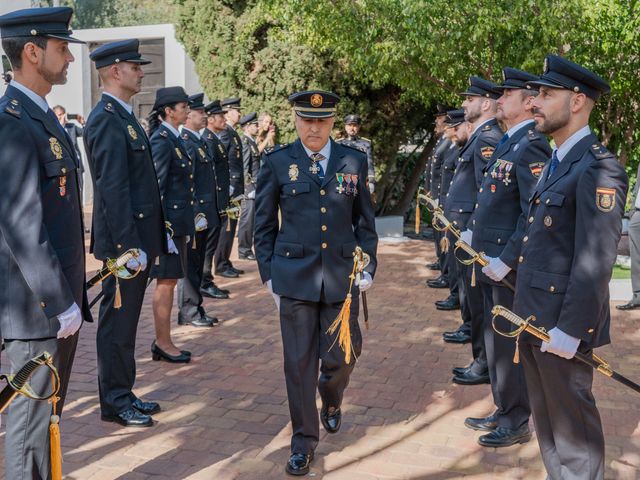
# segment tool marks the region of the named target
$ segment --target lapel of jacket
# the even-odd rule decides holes
[[[148,136],[133,113],[129,114],[119,102],[118,102],[108,95],[103,94],[102,101],[111,104],[113,108],[118,114],[124,126],[127,130],[127,135],[133,140],[134,140],[129,127],[131,127],[138,135],[142,137],[149,150],[151,148]]]
[[[592,133],[582,139],[575,145],[571,149],[562,160],[556,169],[548,179],[546,177],[551,162],[547,162],[541,174],[541,178],[546,179],[541,181],[536,188],[534,197],[540,193],[548,189],[560,179],[568,173],[573,163],[579,161],[583,156],[586,150],[594,143],[598,141],[596,136]]]
[[[293,162],[297,165],[298,171],[302,173],[317,184],[320,185],[320,180],[318,176],[310,173],[309,168],[311,165],[311,159],[308,157],[300,139],[299,139],[294,142],[293,146],[289,150],[289,154]]]
[[[346,154],[345,148],[339,145],[330,138],[331,146],[331,152],[329,160],[327,165],[327,169],[324,179],[322,183],[322,187],[325,187],[335,176],[337,172],[341,170],[346,166],[346,162],[343,161],[343,159]],[[365,181],[367,179],[358,179],[361,181]]]
[[[68,136],[63,128],[59,128],[47,114],[27,96],[15,87],[8,85],[6,92],[6,96],[17,99],[29,116],[42,124],[47,132],[58,140],[62,147],[66,149],[77,166],[76,151],[70,143]]]
[[[483,169],[485,172],[490,170],[490,169],[501,156],[509,152],[522,138],[525,135],[532,129],[536,126],[532,120],[531,122],[524,125],[519,129],[504,142],[494,153],[491,160]]]

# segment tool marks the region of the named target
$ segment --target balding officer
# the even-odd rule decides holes
[[[514,301],[514,311],[522,317],[535,316],[537,327],[545,328],[550,337],[550,343],[543,343],[526,333],[520,336],[519,349],[538,441],[546,470],[551,480],[583,479],[603,479],[605,448],[601,421],[592,392],[593,368],[573,359],[577,350],[589,356],[593,349],[610,342],[609,331],[610,317],[608,285],[615,260],[628,184],[627,176],[614,155],[603,146],[588,126],[589,116],[599,96],[610,91],[610,87],[602,78],[585,68],[561,57],[550,55],[546,58],[543,76],[529,85],[540,90],[533,104],[537,130],[552,137],[556,146],[532,194],[518,265],[518,279]]]
[[[503,134],[495,118],[496,110],[496,100],[501,94],[494,83],[478,77],[470,77],[470,86],[462,95],[466,98],[462,104],[465,114],[465,119],[470,125],[472,132],[466,144],[461,150],[457,167],[445,203],[445,214],[450,221],[454,222],[463,233],[462,237],[467,243],[471,243],[471,228],[469,220],[475,207],[477,194],[482,182],[484,168],[494,152],[496,146]],[[489,382],[483,335],[483,302],[481,290],[477,285],[473,286],[473,270],[475,266],[465,266],[459,262],[455,262],[458,272],[463,322],[470,328],[473,362],[469,369],[463,372],[456,371],[453,381],[460,384],[471,385]],[[443,334],[445,342],[458,343],[468,339],[466,331],[460,330]],[[450,236],[450,243],[452,247],[456,240]]]
[[[63,407],[82,320],[92,321],[86,294],[83,222],[78,179],[79,164],[74,147],[45,99],[54,85],[66,84],[68,64],[75,60],[68,48],[69,42],[84,43],[72,37],[69,27],[73,10],[67,7],[18,10],[0,17],[2,47],[11,64],[14,76],[0,102],[0,177],[3,199],[0,203],[0,328],[13,374],[30,359],[47,351],[52,355],[61,380],[56,414],[60,415]],[[49,444],[49,423],[52,412],[51,402],[33,400],[18,394],[9,408],[4,461],[7,479],[49,479],[51,475]],[[43,395],[51,391],[51,373],[42,367],[28,380],[36,394]]]
[[[537,90],[527,87],[526,82],[537,79],[533,74],[507,67],[503,69],[503,84],[496,88],[503,93],[497,101],[497,117],[508,129],[484,170],[483,182],[478,194],[477,205],[471,220],[473,233],[472,246],[477,251],[484,252],[490,263],[478,273],[478,282],[483,294],[484,308],[484,337],[491,386],[496,412],[484,418],[467,418],[464,423],[471,429],[490,432],[477,439],[481,445],[489,447],[503,447],[527,442],[531,436],[528,425],[530,412],[523,372],[520,364],[514,364],[515,343],[512,339],[496,334],[492,328],[491,311],[496,304],[512,309],[513,292],[499,282],[506,278],[514,286],[516,282],[516,272],[526,219],[529,199],[551,150],[545,137],[535,130],[532,107]]]
[[[337,334],[329,335],[327,330],[339,313],[349,289],[355,248],[359,245],[372,259],[358,283],[359,288],[353,288],[350,320],[352,343],[355,355],[360,353],[362,340],[357,320],[359,293],[370,287],[375,270],[377,241],[373,208],[365,180],[368,174],[366,155],[359,150],[338,144],[330,139],[338,96],[324,91],[299,92],[289,97],[295,113],[295,125],[300,139],[291,144],[279,147],[266,154],[259,174],[256,201],[256,252],[261,278],[272,291],[279,306],[284,352],[284,368],[293,433],[290,458],[285,469],[291,475],[306,475],[320,435],[316,405],[316,387],[322,400],[321,420],[326,432],[337,433],[341,424],[341,401],[356,359],[346,363],[344,353],[334,342]],[[318,362],[321,376],[318,380]]]
[[[356,114],[351,114],[344,117],[344,124],[346,137],[339,139],[337,142],[363,151],[367,155],[368,171],[367,181],[371,195],[375,192],[375,184],[376,180],[375,175],[375,168],[373,156],[373,149],[371,140],[358,135],[362,125],[362,120],[360,116]]]
[[[132,392],[136,377],[135,346],[137,328],[150,270],[154,260],[165,251],[167,242],[159,189],[149,141],[133,111],[130,99],[140,91],[144,73],[141,66],[151,63],[139,54],[139,40],[133,39],[105,44],[95,49],[90,56],[94,62],[104,89],[102,97],[90,114],[85,129],[86,149],[94,187],[94,201],[91,249],[96,258],[103,261],[117,257],[129,249],[138,249],[140,253],[141,271],[135,278],[119,282],[122,301],[122,308],[113,308],[117,289],[113,275],[102,281],[104,296],[100,306],[99,321],[96,341],[97,351],[99,394],[102,418],[126,426],[152,425],[150,415],[159,412],[160,406],[154,402],[143,402]]]
[[[238,227],[238,253],[240,259],[255,260],[255,256],[253,251],[255,213],[255,191],[260,164],[260,152],[255,139],[258,132],[258,121],[257,114],[253,112],[242,117],[239,122],[243,132],[241,139],[242,144],[245,197],[242,202],[242,209]]]

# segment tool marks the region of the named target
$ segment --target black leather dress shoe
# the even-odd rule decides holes
[[[226,278],[237,278],[239,277],[239,273],[231,269],[227,269],[229,270],[226,270],[215,274]]]
[[[255,255],[251,252],[247,254],[239,254],[239,259],[242,260],[256,260],[256,259]]]
[[[132,403],[132,407],[139,412],[146,415],[152,415],[157,413],[161,411],[160,405],[156,402],[146,402],[141,400],[138,398]]]
[[[640,304],[636,303],[628,302],[628,303],[620,305],[616,305],[615,308],[619,310],[631,310],[635,309],[640,308]]]
[[[210,317],[206,315],[203,315],[191,321],[190,323],[192,326],[201,327],[213,327],[214,325],[213,317]]]
[[[452,382],[463,385],[469,385],[490,384],[490,379],[488,373],[482,374],[476,374],[470,369],[469,371],[461,375],[454,376]]]
[[[133,408],[130,408],[115,415],[101,415],[101,421],[114,422],[126,427],[149,427],[153,425],[153,421],[151,416],[144,414]]]
[[[495,413],[486,417],[480,418],[469,417],[465,419],[464,424],[469,428],[473,430],[482,431],[491,431],[495,430],[498,426],[497,421],[497,414]]]
[[[305,475],[309,472],[309,468],[310,464],[313,459],[313,453],[309,454],[293,453],[290,457],[286,465],[286,472],[291,475],[297,476],[301,476]]]
[[[428,270],[433,270],[435,271],[440,270],[440,265],[439,261],[437,261],[426,265],[426,268],[430,269]]]
[[[220,289],[215,286],[211,286],[211,287],[201,289],[200,291],[203,296],[211,298],[220,299],[228,299],[229,297],[228,293],[226,293]]]
[[[511,429],[504,427],[499,427],[487,434],[483,435],[478,438],[478,442],[481,446],[498,448],[510,446],[516,444],[520,444],[528,442],[531,438],[531,434],[527,424],[517,429]]]
[[[465,332],[459,331],[453,332],[445,332],[443,335],[443,339],[446,343],[450,343],[465,344],[471,342],[471,335]]]
[[[435,309],[448,311],[453,310],[458,310],[461,308],[459,298],[450,296],[445,300],[441,300],[434,302],[437,308]]]
[[[224,293],[229,294],[230,294],[230,290],[228,289],[221,288],[214,283],[213,282],[212,286],[217,289]]]
[[[426,281],[426,285],[431,288],[449,288],[449,284],[448,281],[440,277],[439,277],[435,279],[431,279]]]
[[[466,366],[464,367],[456,367],[452,368],[452,373],[455,375],[461,375],[469,371],[470,367],[471,366]]]
[[[244,270],[233,267],[230,267],[230,270],[240,275],[244,274],[245,272]]]
[[[325,430],[329,433],[336,433],[339,431],[341,424],[341,408],[334,409],[333,407],[327,408],[323,406],[321,410],[320,415],[321,422]]]
[[[151,347],[152,356],[152,360],[157,361],[164,360],[171,363],[189,363],[191,359],[191,355],[186,355],[182,350],[180,355],[171,355],[165,352],[156,345],[155,340]]]

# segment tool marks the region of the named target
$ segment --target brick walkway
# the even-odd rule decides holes
[[[153,287],[148,290],[137,341],[138,379],[135,391],[141,398],[161,402],[163,413],[156,415],[157,425],[149,429],[126,429],[100,421],[96,391],[95,323],[83,327],[62,428],[65,479],[156,479],[259,480],[287,478],[282,469],[289,454],[290,429],[282,368],[280,331],[272,299],[258,281],[256,263],[237,262],[248,273],[234,281],[218,282],[232,290],[232,300],[207,301],[206,310],[222,319],[221,326],[211,329],[175,327],[174,334],[179,346],[193,350],[193,363],[181,367],[151,360],[149,350],[153,335],[150,301]],[[443,344],[440,332],[457,326],[459,313],[437,313],[432,302],[444,296],[442,292],[424,287],[424,280],[432,275],[423,265],[432,258],[432,242],[415,241],[381,246],[378,275],[369,299],[371,329],[364,333],[365,348],[346,394],[341,433],[329,437],[323,431],[310,477],[315,478],[355,480],[393,479],[432,480],[465,478],[480,479],[544,479],[536,441],[500,450],[482,448],[476,444],[477,433],[463,427],[464,417],[492,412],[489,385],[463,387],[451,384],[450,368],[469,362],[469,347]],[[607,436],[607,479],[640,479],[640,397],[598,374],[595,389]],[[615,351],[609,346],[598,352],[614,361],[614,367],[636,379],[640,379],[639,328],[640,312],[620,314],[614,309],[613,336]]]

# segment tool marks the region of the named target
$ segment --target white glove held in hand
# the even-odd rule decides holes
[[[272,281],[271,279],[266,282],[266,284],[267,288],[270,294],[271,293],[272,295],[274,300],[278,311],[280,311],[280,297],[279,295],[274,293],[272,287]]]
[[[132,257],[126,264],[126,266],[129,270],[136,271],[139,265],[142,272],[143,271],[146,270],[148,262],[147,256],[145,252],[141,249],[137,249],[139,253],[138,258]]]
[[[57,338],[63,339],[73,335],[80,329],[82,322],[82,314],[77,304],[73,303],[71,307],[61,314],[57,316],[60,324],[60,327],[57,333]]]
[[[247,198],[250,199],[255,199],[256,193],[256,191],[254,190],[252,191],[247,194]]]
[[[170,235],[170,234],[167,233],[167,238],[168,250],[169,254],[178,254],[179,252],[173,240]]]
[[[570,336],[557,327],[553,327],[548,333],[550,337],[550,343],[542,342],[541,349],[542,352],[549,352],[566,359],[570,359],[574,357],[580,343],[580,339]]]
[[[235,187],[230,185],[229,188],[229,194],[232,195],[233,195],[234,190],[236,190],[233,188]]]
[[[471,245],[472,241],[472,237],[473,233],[472,231],[468,229],[460,233],[460,239],[469,245]]]
[[[482,272],[488,277],[492,280],[496,282],[500,282],[512,269],[498,258],[490,257],[485,257],[490,261],[488,265],[482,268]]]
[[[206,217],[200,217],[195,224],[195,230],[198,232],[202,231],[208,228],[208,223]]]
[[[373,284],[373,280],[370,274],[366,271],[361,273],[356,273],[355,285],[359,287],[360,292],[364,292],[371,288]]]

